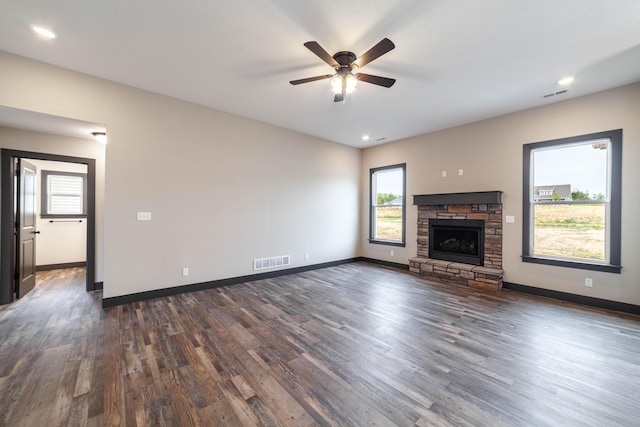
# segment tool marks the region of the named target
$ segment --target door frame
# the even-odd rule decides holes
[[[86,292],[96,290],[95,273],[95,243],[96,239],[95,206],[96,197],[95,192],[96,170],[95,159],[45,153],[32,152],[10,149],[1,149],[0,168],[0,261],[0,304],[7,304],[13,301],[14,267],[13,251],[14,241],[13,237],[14,231],[14,194],[12,170],[12,163],[15,158],[20,158],[84,164],[87,166],[87,199],[86,262]]]

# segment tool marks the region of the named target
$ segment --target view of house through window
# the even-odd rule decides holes
[[[372,169],[370,182],[371,188],[370,241],[374,243],[380,243],[404,245],[405,239],[405,164]]]
[[[528,188],[529,194],[529,215],[528,233],[524,234],[528,241],[528,256],[554,258],[582,262],[611,264],[612,226],[611,204],[613,194],[618,193],[612,187],[612,154],[614,150],[612,140],[606,136],[595,139],[586,139],[574,138],[527,145],[525,151],[529,164]]]

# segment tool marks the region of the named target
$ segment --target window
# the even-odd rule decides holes
[[[524,174],[523,197],[523,261],[592,270],[620,273],[621,197],[622,130],[604,132],[524,145],[523,168]]]
[[[41,217],[86,217],[86,174],[66,172],[49,171],[43,170],[41,174],[42,176],[41,195]]]
[[[405,181],[406,164],[395,165],[371,169],[370,174],[370,235],[369,242],[373,243],[400,246],[405,246]]]

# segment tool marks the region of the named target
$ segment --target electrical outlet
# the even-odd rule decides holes
[[[447,173],[444,169],[442,172],[442,177],[446,177],[447,175]]]
[[[189,268],[187,267],[183,267],[182,272],[182,276],[189,276]]]
[[[587,287],[591,287],[593,286],[593,282],[591,278],[585,278],[585,286]]]
[[[304,254],[304,259],[307,260],[309,259],[309,254],[307,253]]]
[[[458,175],[461,176],[463,175],[463,169],[459,169],[458,171]]]
[[[391,256],[393,257],[395,254],[394,250],[391,250],[390,253]]]

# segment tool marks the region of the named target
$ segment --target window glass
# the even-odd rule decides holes
[[[371,204],[370,221],[371,225],[370,236],[370,242],[375,243],[400,244],[404,245],[405,237],[405,164],[371,169]]]
[[[536,149],[532,150],[533,202],[533,222],[534,228],[533,251],[534,255],[540,255],[593,260],[608,262],[605,242],[606,236],[608,193],[608,177],[610,145],[608,139],[581,143]]]
[[[82,202],[83,192],[83,180],[81,176],[48,175],[47,183],[48,197],[47,214],[83,214]]]

